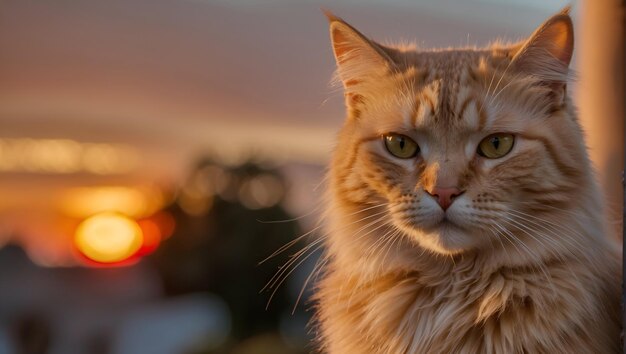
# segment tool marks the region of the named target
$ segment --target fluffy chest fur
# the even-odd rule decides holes
[[[444,277],[418,272],[382,275],[374,279],[365,280],[343,268],[335,268],[321,284],[319,295],[321,300],[319,315],[324,327],[326,351],[330,353],[612,353],[619,352],[619,305],[614,300],[619,294],[619,285],[598,286],[597,276],[571,268],[577,266],[557,261],[547,266],[543,275],[536,269],[514,268],[502,268],[487,274],[478,273],[474,260],[462,260],[449,268],[449,273]]]

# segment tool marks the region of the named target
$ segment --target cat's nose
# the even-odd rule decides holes
[[[457,197],[465,192],[456,187],[435,187],[430,190],[425,191],[434,198],[438,203],[445,212]]]

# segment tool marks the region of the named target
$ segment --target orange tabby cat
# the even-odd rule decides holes
[[[341,131],[330,170],[329,207],[328,268],[317,290],[320,348],[327,353],[615,353],[620,352],[620,254],[607,238],[600,199],[574,108],[565,91],[573,48],[573,26],[567,8],[541,25],[528,40],[512,45],[494,45],[483,49],[467,48],[423,51],[412,48],[383,46],[370,40],[342,20],[329,14],[331,40],[338,67],[338,77],[344,85],[348,117]]]

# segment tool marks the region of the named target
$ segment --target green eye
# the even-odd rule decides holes
[[[482,156],[490,159],[494,159],[502,157],[508,154],[512,149],[514,142],[514,135],[506,133],[497,133],[488,136],[481,141],[479,145],[477,150],[478,154]]]
[[[415,156],[419,151],[419,147],[415,141],[408,137],[400,134],[392,134],[383,135],[384,142],[387,149],[391,154],[398,158],[407,159]]]

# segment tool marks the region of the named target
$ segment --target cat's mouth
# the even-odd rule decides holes
[[[465,251],[471,242],[471,237],[468,237],[467,231],[446,214],[443,214],[438,217],[431,219],[426,223],[415,224],[407,228],[405,225],[405,230],[423,247],[444,254],[456,254]]]
[[[445,214],[444,214],[440,221],[436,223],[428,229],[434,230],[438,230],[441,232],[446,232],[446,231],[454,229],[455,231],[459,231],[463,229],[462,228],[452,220],[451,221],[450,217]]]
[[[460,225],[454,221],[452,217],[448,213],[444,212],[435,217],[431,218],[426,222],[420,225],[420,227],[426,230],[431,231],[453,228],[460,229]]]

